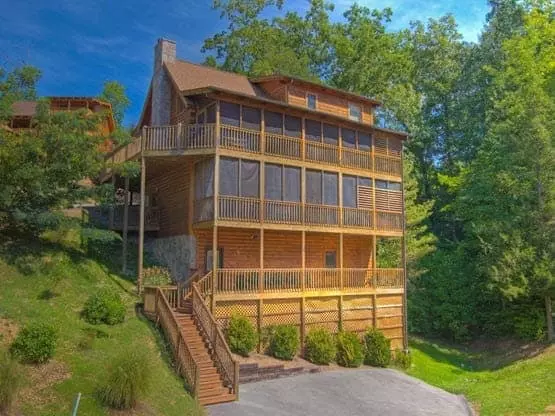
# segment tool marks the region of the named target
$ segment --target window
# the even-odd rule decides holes
[[[343,147],[350,148],[358,148],[359,150],[371,152],[372,138],[370,134],[365,132],[352,130],[346,128],[342,128],[341,131],[342,139],[342,143]]]
[[[328,268],[336,268],[337,266],[337,258],[336,251],[327,251],[325,254],[325,267]]]
[[[317,98],[315,94],[307,94],[307,107],[310,109],[314,109],[315,111],[317,104]]]
[[[260,130],[261,124],[261,114],[259,109],[246,106],[242,106],[242,114],[241,127],[254,130]]]
[[[308,170],[306,172],[306,201],[311,204],[320,204],[338,206],[338,177],[337,173]]]
[[[369,178],[359,177],[347,175],[343,175],[343,206],[347,208],[358,208],[371,209],[373,197],[372,194],[372,180]]]
[[[315,141],[320,142],[322,141],[322,124],[318,121],[307,119],[305,119],[305,136],[307,140]]]
[[[401,191],[401,183],[397,182],[386,181],[380,180],[376,180],[376,188],[381,189],[386,189],[394,191]]]
[[[333,145],[338,146],[339,133],[339,129],[337,126],[326,124],[324,124],[323,133],[324,143],[330,144]]]
[[[352,120],[359,121],[359,123],[362,119],[362,115],[361,108],[359,105],[354,105],[356,104],[349,103],[349,118]]]
[[[220,158],[220,187],[219,191],[221,195],[232,196],[237,196],[259,198],[259,162],[248,160],[229,158]]]
[[[266,163],[265,166],[265,198],[269,200],[280,200],[294,202],[300,202],[300,189],[301,169],[296,167],[278,165]]]
[[[220,103],[220,118],[222,124],[230,125],[238,127],[240,126],[240,106],[241,105],[222,101]]]
[[[283,114],[269,111],[265,111],[264,115],[265,119],[265,130],[270,133],[277,134],[283,134]]]

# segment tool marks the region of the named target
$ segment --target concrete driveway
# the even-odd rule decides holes
[[[298,416],[313,415],[317,416],[394,415],[430,415],[467,416],[472,415],[464,397],[451,394],[397,371],[389,369],[361,369],[357,370],[341,370],[302,375],[254,383],[240,385],[240,401],[208,407],[210,416],[240,416],[269,415]]]

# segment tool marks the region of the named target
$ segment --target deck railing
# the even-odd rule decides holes
[[[239,379],[239,366],[237,361],[235,361],[222,333],[213,316],[206,305],[197,283],[193,283],[192,290],[192,303],[193,315],[209,342],[213,353],[214,362],[223,378],[225,386],[232,389],[232,393],[238,395]]]
[[[374,210],[361,208],[354,208],[315,204],[304,204],[300,202],[269,200],[262,200],[254,198],[220,195],[218,199],[218,220],[258,223],[264,222],[268,223],[322,226],[338,226],[373,229],[382,231],[397,232],[402,231],[403,214],[399,210],[375,210],[376,222],[374,222]],[[208,197],[194,202],[194,208],[193,219],[195,223],[213,220],[213,197]],[[259,209],[263,205],[262,211]]]
[[[403,269],[370,269],[360,268],[356,269],[346,268],[342,269],[326,268],[308,268],[304,269],[296,268],[244,269],[217,269],[217,284],[215,294],[247,294],[281,292],[309,292],[327,290],[339,290],[346,289],[350,290],[378,288],[382,288],[403,289],[404,277]]]
[[[173,308],[168,301],[162,289],[156,288],[155,311],[156,319],[162,329],[172,348],[177,366],[177,372],[185,378],[194,396],[197,397],[200,385],[200,372],[199,367],[193,356],[173,311]],[[177,294],[177,287],[175,291]]]
[[[207,124],[179,124],[167,126],[144,127],[144,137],[135,139],[132,143],[113,152],[108,158],[115,162],[121,162],[135,157],[141,150],[150,151],[181,151],[191,149],[204,149],[218,147],[253,153],[264,153],[270,155],[299,160],[303,159],[316,162],[374,171],[385,175],[398,177],[402,175],[400,155],[388,155],[357,149],[316,141],[307,140],[274,133],[222,124],[218,133],[214,122]],[[260,146],[262,133],[265,141],[264,149]],[[219,135],[219,144],[215,139]]]

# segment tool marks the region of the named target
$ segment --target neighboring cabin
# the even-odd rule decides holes
[[[398,256],[403,260],[393,269],[377,268],[377,239],[382,238],[404,239],[404,222],[402,180],[402,144],[407,134],[374,126],[374,111],[380,102],[308,81],[281,75],[251,78],[176,59],[176,43],[161,38],[155,48],[154,71],[134,142],[113,152],[109,162],[137,159],[141,162],[141,186],[113,177],[114,183],[140,195],[144,214],[128,195],[125,205],[116,208],[118,221],[111,226],[127,233],[132,226],[139,230],[139,288],[142,277],[143,238],[147,230],[147,247],[155,257],[168,265],[180,283],[192,276],[204,301],[197,304],[190,289],[164,292],[171,306],[195,315],[200,326],[211,325],[203,309],[205,303],[218,325],[224,327],[233,310],[246,315],[259,328],[285,323],[299,326],[301,337],[314,326],[361,332],[371,325],[380,328],[392,342],[392,348],[407,348],[404,249]],[[236,387],[232,367],[226,369],[225,352],[216,353],[215,361],[225,385],[234,395]],[[159,310],[162,300],[154,302],[150,288],[145,296],[145,310],[171,320]],[[206,399],[192,382],[205,403],[226,400],[226,395]],[[120,219],[128,217],[126,226]]]

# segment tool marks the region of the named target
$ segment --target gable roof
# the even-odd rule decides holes
[[[242,94],[253,96],[258,96],[262,94],[257,87],[250,82],[246,76],[230,72],[223,71],[207,66],[193,63],[181,60],[177,60],[174,62],[166,62],[165,65],[170,75],[173,79],[177,87],[181,92],[186,91],[212,87],[224,89]]]
[[[12,115],[15,117],[33,117],[36,113],[37,101],[18,101],[13,103],[11,107],[12,111]]]

